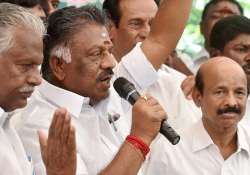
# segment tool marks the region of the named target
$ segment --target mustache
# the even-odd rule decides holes
[[[102,80],[106,77],[110,77],[111,75],[111,78],[114,74],[113,70],[111,69],[107,69],[105,70],[99,74],[98,78],[96,79],[100,81]]]
[[[23,86],[25,87],[21,87],[19,90],[20,93],[24,93],[34,91],[35,88],[32,86]]]
[[[248,69],[250,69],[250,62],[248,62],[242,66],[243,70]]]
[[[241,109],[239,107],[231,106],[223,109],[219,109],[217,110],[217,114],[220,115],[226,113],[232,113],[241,114]]]

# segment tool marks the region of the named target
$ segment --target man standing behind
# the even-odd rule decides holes
[[[7,112],[10,112],[18,108],[24,107],[27,103],[27,98],[30,97],[33,92],[35,87],[41,83],[41,76],[39,73],[38,66],[42,63],[43,57],[42,37],[45,30],[41,20],[22,8],[12,4],[4,3],[0,3],[0,76],[2,82],[0,86],[0,163],[1,175],[33,175],[33,170],[30,155],[26,155],[22,144],[16,132],[13,128],[10,122],[10,117]],[[54,114],[54,118],[49,130],[49,136],[48,141],[42,132],[39,132],[41,147],[41,151],[46,168],[46,175],[74,175],[76,168],[74,129],[70,125],[70,119],[67,113],[64,109],[60,109]]]
[[[200,29],[201,33],[204,37],[205,42],[204,47],[197,55],[194,59],[194,66],[192,70],[195,74],[197,70],[198,70],[200,65],[209,59],[209,52],[210,48],[209,41],[211,31],[214,25],[221,19],[228,16],[239,15],[243,15],[243,9],[240,4],[240,3],[235,0],[210,0],[205,6],[203,11],[201,20],[200,25]]]
[[[207,175],[233,174],[248,175],[250,171],[250,136],[248,131],[238,123],[244,115],[246,106],[246,102],[248,94],[247,89],[247,78],[242,68],[234,61],[228,58],[221,57],[211,59],[202,65],[196,76],[195,83],[195,87],[193,91],[193,98],[197,106],[201,107],[202,113],[202,120],[180,133],[181,137],[180,143],[175,147],[171,145],[163,139],[156,141],[152,149],[148,168],[144,171],[149,175],[156,174],[167,174],[182,175],[187,173],[194,175],[206,174]]]
[[[108,12],[111,23],[110,32],[109,30],[111,40],[115,46],[112,52],[118,62],[122,61],[126,62],[126,58],[135,64],[129,66],[136,67],[138,71],[133,74],[139,74],[141,68],[140,64],[141,56],[137,48],[141,45],[140,42],[143,44],[149,41],[154,41],[154,38],[161,38],[159,33],[157,37],[154,33],[164,32],[166,45],[164,47],[169,48],[168,43],[171,43],[172,38],[177,31],[174,31],[177,25],[175,22],[179,17],[180,13],[177,14],[171,7],[171,3],[165,3],[163,0],[161,6],[159,6],[159,11],[163,8],[162,5],[169,6],[167,17],[159,26],[155,27],[153,23],[158,23],[155,16],[158,10],[157,1],[151,0],[124,0],[120,1],[114,0],[105,0],[102,7]],[[175,48],[175,46],[163,56],[157,56],[150,60],[154,65],[155,60],[159,60],[157,66],[153,66],[157,72],[157,80],[149,86],[147,87],[146,92],[155,97],[168,113],[169,117],[168,122],[175,128],[183,128],[198,120],[196,114],[199,112],[191,101],[188,101],[185,97],[180,87],[181,83],[186,77],[182,74],[167,66],[164,66],[165,60]],[[142,82],[142,78],[139,79],[133,76],[135,83]],[[153,53],[158,49],[148,48],[148,51]],[[161,44],[158,48],[164,48]],[[115,76],[120,76],[115,72]],[[159,31],[161,27],[162,31]]]
[[[250,21],[247,17],[241,16],[230,16],[232,17],[227,17],[217,22],[214,27],[211,33],[210,38],[210,55],[215,56],[225,56],[237,62],[244,70],[247,77],[248,85],[248,91],[249,93],[250,77]],[[247,102],[246,113],[244,118],[242,122],[244,122],[249,128],[250,124],[250,99],[248,98]]]

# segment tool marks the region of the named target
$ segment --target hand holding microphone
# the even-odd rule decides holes
[[[159,132],[162,134],[174,145],[178,143],[181,137],[170,127],[166,121],[166,117],[167,115],[159,103],[153,97],[141,96],[140,95],[135,88],[134,85],[124,78],[121,77],[114,81],[114,87],[118,94],[123,98],[130,102],[131,105],[133,105],[132,116],[132,126],[131,133],[141,138],[149,145]]]

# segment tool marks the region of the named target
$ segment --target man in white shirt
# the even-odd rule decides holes
[[[151,100],[146,100],[147,106],[156,105],[159,110],[153,111],[149,107],[149,111],[142,115],[133,109],[132,128],[130,132],[131,124],[131,107],[121,99],[110,85],[112,77],[112,69],[115,65],[111,54],[112,46],[108,33],[105,27],[105,22],[103,16],[99,10],[93,7],[85,7],[79,8],[70,7],[58,10],[51,15],[48,22],[48,33],[44,40],[45,44],[45,58],[42,68],[43,77],[48,81],[42,84],[28,106],[21,116],[29,116],[24,125],[19,131],[21,137],[27,151],[29,150],[34,159],[36,168],[39,172],[43,173],[41,159],[39,154],[39,147],[36,138],[35,131],[38,128],[48,129],[48,124],[51,119],[49,114],[56,108],[60,106],[65,106],[69,110],[73,121],[76,126],[76,132],[78,152],[78,163],[79,167],[77,174],[96,174],[100,172],[108,174],[136,174],[143,162],[135,153],[134,149],[123,142],[127,134],[133,133],[149,145],[159,130],[160,122],[163,117],[162,112],[157,115],[154,113],[162,109],[158,105],[158,103]],[[141,45],[137,45],[131,53],[121,62],[115,68],[116,76],[123,76],[132,81],[139,90],[142,90],[156,82],[157,76],[155,69],[158,69],[166,57],[175,46],[188,18],[189,11],[191,7],[191,0],[170,0],[162,4],[162,8],[159,12],[158,22],[153,25],[155,29],[151,34]],[[167,31],[161,30],[161,26],[176,18],[178,15],[180,20]],[[169,14],[169,11],[173,11],[176,7],[180,8],[183,13]],[[135,61],[133,58],[139,54],[139,58]]]
[[[200,26],[201,33],[204,37],[205,42],[204,47],[197,55],[194,59],[194,64],[192,69],[193,73],[196,73],[202,63],[206,62],[209,58],[209,50],[210,48],[209,43],[209,39],[211,31],[216,22],[225,17],[235,15],[243,15],[243,9],[239,3],[235,0],[221,0],[223,1],[215,0],[210,0],[205,6],[202,15],[201,19]]]
[[[0,86],[0,163],[1,175],[31,175],[34,173],[32,161],[31,157],[25,153],[22,143],[15,130],[10,123],[10,117],[8,113],[18,108],[24,107],[27,103],[27,98],[30,97],[35,87],[41,83],[41,76],[39,73],[38,66],[42,63],[43,57],[42,37],[45,30],[42,22],[39,18],[34,16],[28,11],[16,5],[5,3],[0,3],[0,76],[2,82]],[[39,132],[41,147],[41,152],[46,168],[46,175],[74,175],[76,168],[76,158],[75,154],[76,150],[75,145],[74,130],[70,125],[70,118],[64,109],[60,109],[54,114],[54,118],[49,130],[49,136],[48,141],[42,132]]]
[[[203,64],[197,74],[196,79],[195,88],[193,92],[193,98],[197,106],[201,107],[202,113],[202,117],[201,121],[186,129],[180,132],[181,138],[180,143],[174,147],[160,137],[152,146],[148,164],[144,170],[145,174],[151,175],[154,174],[162,174],[181,175],[185,174],[200,175],[217,175],[234,174],[247,175],[250,171],[250,135],[245,128],[238,124],[244,115],[248,93],[246,76],[242,68],[235,62],[228,58],[222,57],[218,57],[210,60]]]
[[[146,1],[142,0],[125,0],[121,1],[111,0],[105,0],[102,7],[108,12],[110,20],[110,38],[114,45],[112,52],[118,62],[119,62],[129,57],[124,55],[128,54],[138,43],[143,42],[146,38],[151,36],[150,31],[154,30],[152,27],[153,20],[158,10],[157,1],[151,0]],[[200,111],[196,108],[192,101],[188,101],[183,95],[180,85],[186,76],[183,74],[168,66],[164,65],[165,61],[169,54],[167,54],[162,62],[161,69],[157,69],[157,81],[151,86],[146,89],[146,92],[150,94],[157,99],[167,112],[169,116],[168,121],[174,128],[182,128],[187,126],[198,120],[197,115]],[[135,63],[136,63],[139,58],[139,54],[132,57]],[[166,34],[171,29],[169,25],[167,25],[165,30]],[[142,77],[141,79],[135,79],[135,82],[142,81]],[[135,64],[140,71],[140,64]],[[172,37],[169,35],[166,39],[167,41]],[[173,21],[168,24],[173,24]]]
[[[210,44],[211,50],[210,54],[213,56],[225,56],[237,62],[242,67],[246,74],[248,82],[248,88],[250,83],[250,70],[249,72],[250,64],[250,21],[247,17],[241,16],[234,16],[230,17],[227,17],[217,22],[212,31],[210,37]],[[250,99],[248,98],[246,113],[244,118],[242,122],[250,126]]]

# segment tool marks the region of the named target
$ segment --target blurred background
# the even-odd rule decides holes
[[[194,54],[195,55],[200,51],[204,42],[203,37],[201,37],[199,25],[201,17],[201,14],[203,10],[204,6],[209,0],[193,0],[193,4],[192,13],[190,17],[189,22],[179,43],[177,49],[178,51],[186,53],[192,58]],[[60,2],[59,7],[63,7],[67,6],[72,5],[80,6],[89,3],[94,3],[101,7],[103,0],[60,0]],[[248,0],[238,0],[244,9],[244,12],[245,16],[250,17],[250,1]]]

